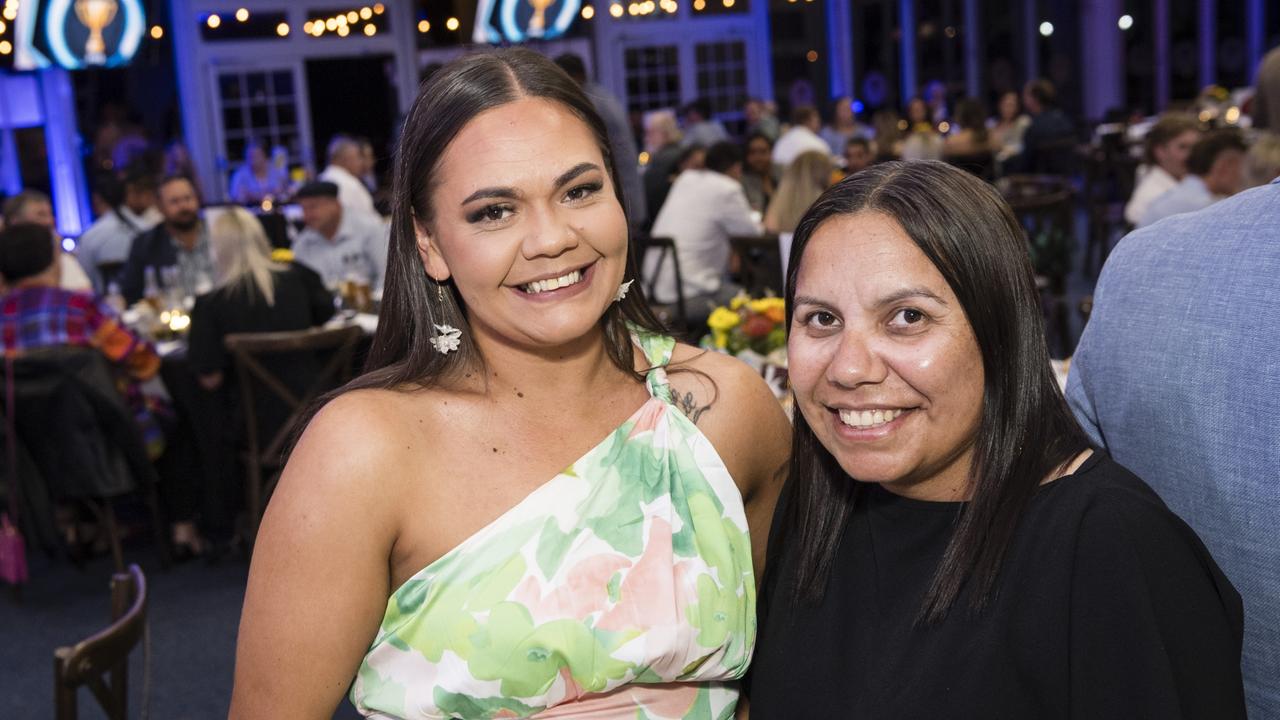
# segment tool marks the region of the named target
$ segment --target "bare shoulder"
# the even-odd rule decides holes
[[[735,357],[678,343],[674,353],[668,374],[677,406],[694,421],[713,443],[746,495],[759,484],[771,481],[790,451],[791,426],[774,394],[758,372]]]

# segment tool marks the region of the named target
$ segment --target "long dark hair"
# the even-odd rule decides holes
[[[418,251],[414,220],[425,226],[433,217],[431,195],[438,183],[438,165],[450,143],[471,120],[481,113],[525,97],[543,98],[561,105],[586,123],[601,151],[619,203],[626,207],[603,121],[576,83],[550,60],[531,50],[515,48],[468,55],[444,66],[424,82],[405,120],[395,160],[390,244],[380,320],[363,375],[343,389],[430,386],[450,372],[480,365],[483,361],[469,335],[466,310],[452,281],[438,282],[427,275]],[[660,333],[662,326],[649,309],[637,281],[622,302],[613,303],[601,319],[610,361],[627,372],[635,372],[627,322]],[[429,344],[438,323],[463,330],[460,351],[442,356]],[[634,257],[628,252],[624,281],[639,278]]]
[[[802,218],[793,237],[786,288],[787,327],[790,332],[797,278],[809,239],[828,218],[875,211],[893,219],[937,268],[955,294],[974,332],[983,362],[985,381],[982,410],[970,471],[972,498],[965,505],[918,613],[918,621],[929,624],[943,619],[967,584],[971,611],[980,612],[992,597],[1001,563],[1024,509],[1042,479],[1088,446],[1087,438],[1071,414],[1051,370],[1031,263],[1023,231],[1008,206],[991,186],[943,162],[887,162],[852,175],[826,191]],[[844,526],[860,495],[857,482],[846,475],[830,452],[821,445],[803,416],[795,414],[787,509],[779,533],[792,548],[797,561],[791,596],[795,603],[816,603],[822,599]]]

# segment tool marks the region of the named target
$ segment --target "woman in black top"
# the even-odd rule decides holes
[[[206,395],[200,399],[200,418],[192,419],[198,426],[211,479],[203,500],[204,530],[218,544],[228,540],[237,473],[235,463],[245,430],[236,375],[223,341],[228,334],[301,330],[324,324],[334,313],[334,300],[317,274],[303,265],[273,263],[269,244],[260,222],[245,209],[234,207],[217,210],[210,222],[210,244],[216,276],[214,291],[198,297],[191,314],[188,361]],[[260,363],[295,393],[301,396],[321,371],[321,363],[311,352],[263,357]],[[264,446],[286,421],[291,411],[274,393],[265,390],[255,393],[255,408],[259,429],[259,442]]]
[[[789,370],[798,408],[789,483],[777,512],[760,605],[761,623],[749,688],[753,718],[1244,718],[1240,664],[1242,602],[1192,530],[1168,510],[1145,483],[1087,444],[1051,374],[1031,267],[1022,231],[1008,207],[988,185],[940,162],[881,164],[840,182],[821,197],[802,220],[793,240],[787,289]]]

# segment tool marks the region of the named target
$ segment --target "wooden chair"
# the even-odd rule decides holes
[[[135,564],[129,566],[128,573],[116,573],[111,580],[112,623],[103,630],[71,646],[59,647],[54,652],[55,720],[75,720],[78,715],[78,688],[86,685],[110,720],[125,720],[127,716],[128,660],[130,653],[144,635],[148,601],[146,578],[140,568]]]
[[[997,185],[1025,231],[1037,277],[1036,281],[1044,306],[1047,334],[1058,341],[1061,352],[1069,354],[1071,347],[1070,327],[1066,302],[1066,281],[1071,269],[1071,256],[1076,242],[1074,228],[1074,189],[1067,178],[1052,176],[1011,176],[1001,180]]]
[[[296,423],[321,394],[346,382],[352,375],[352,358],[362,335],[361,327],[352,325],[335,328],[315,328],[298,331],[230,334],[223,341],[232,356],[240,386],[241,402],[248,439],[246,497],[246,508],[249,522],[247,542],[252,543],[265,505],[283,466],[283,453],[293,433]],[[300,393],[295,392],[283,378],[267,369],[262,362],[265,357],[304,353],[327,354],[327,360],[306,389]],[[261,387],[289,407],[289,416],[264,446],[259,435],[258,396],[254,389]],[[264,487],[264,473],[269,474]]]
[[[771,292],[776,295],[781,295],[785,290],[778,235],[774,234],[760,236],[734,236],[730,238],[730,245],[738,260],[738,273],[739,283],[747,293],[755,297],[763,296]]]
[[[689,326],[682,272],[674,240],[668,237],[657,237],[643,236],[638,238],[635,245],[638,256],[636,260],[641,272],[641,282],[646,296],[652,309],[667,326],[687,332]],[[667,262],[671,262],[675,283],[676,299],[674,303],[659,303],[655,301],[654,291],[657,280]],[[656,259],[649,263],[650,255]]]
[[[961,169],[985,181],[990,182],[994,180],[996,172],[996,162],[994,153],[987,151],[978,153],[944,156],[944,161],[951,165]]]

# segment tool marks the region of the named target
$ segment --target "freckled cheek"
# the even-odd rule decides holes
[[[823,343],[794,335],[788,346],[788,371],[789,379],[797,394],[804,398],[819,386],[832,359],[832,344]]]

